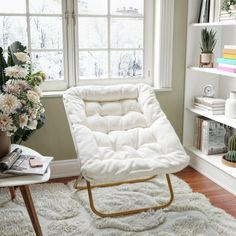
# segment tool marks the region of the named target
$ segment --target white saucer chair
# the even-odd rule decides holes
[[[91,208],[94,213],[102,217],[108,217],[133,214],[149,210],[155,210],[169,206],[173,200],[174,196],[169,174],[180,171],[188,165],[189,159],[184,150],[173,128],[163,112],[155,96],[154,90],[149,86],[145,84],[140,84],[136,85],[98,86],[81,86],[68,89],[64,94],[64,104],[76,152],[81,164],[81,174],[87,182],[87,187],[81,188],[76,184],[76,189],[87,189]],[[170,193],[170,200],[166,204],[122,212],[104,213],[97,210],[94,205],[92,190],[93,187],[104,187],[118,185],[124,183],[131,183],[144,181],[158,175],[166,175],[168,185]]]

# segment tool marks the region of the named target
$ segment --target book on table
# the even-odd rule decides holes
[[[46,172],[48,167],[53,159],[53,157],[49,156],[44,156],[24,155],[20,154],[22,153],[21,149],[17,148],[9,154],[1,159],[0,162],[0,177],[7,177],[19,175],[44,175]],[[38,164],[39,159],[41,163],[41,165],[40,166],[32,167],[31,162],[33,161],[31,160],[36,160]]]

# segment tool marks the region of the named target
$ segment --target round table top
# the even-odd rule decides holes
[[[0,178],[0,187],[9,187],[16,186],[29,185],[33,184],[46,182],[49,180],[50,176],[50,166],[49,166],[46,173],[42,176],[43,175],[26,175],[3,178]],[[29,148],[21,145],[12,144],[11,147],[11,151],[15,149],[16,148],[21,148],[22,150],[22,154],[27,155],[33,155],[40,156],[40,154],[32,149]]]

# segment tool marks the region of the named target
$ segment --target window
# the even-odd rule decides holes
[[[20,41],[27,46],[35,65],[35,71],[40,68],[48,74],[48,78],[44,86],[44,90],[62,90],[78,84],[94,84],[134,82],[145,82],[152,83],[153,71],[153,15],[154,7],[153,0],[50,0],[0,0],[0,44],[6,52],[8,45],[14,41]]]
[[[63,7],[62,0],[0,0],[0,44],[6,52],[8,45],[15,41],[20,41],[27,46],[35,66],[34,70],[38,70],[40,69],[46,72],[48,76],[47,81],[47,86],[50,90],[56,86],[58,90],[65,88],[67,84],[64,71],[64,61],[65,55],[64,48],[65,40],[63,40],[64,31],[63,30]]]

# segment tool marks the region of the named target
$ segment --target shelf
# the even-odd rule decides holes
[[[199,150],[194,147],[190,146],[189,147],[185,147],[186,150],[190,155],[193,154],[205,161],[216,167],[221,170],[235,178],[236,178],[236,168],[230,167],[227,166],[222,163],[221,159],[223,155],[224,154],[212,155],[207,155],[203,153]]]
[[[200,72],[212,74],[224,76],[235,78],[236,78],[236,73],[233,73],[221,71],[216,68],[207,68],[193,67],[189,67],[187,68],[194,71],[198,71]]]
[[[221,26],[236,26],[236,20],[232,21],[220,22],[204,23],[196,23],[190,24],[191,26],[196,27],[206,27]]]
[[[198,115],[203,116],[212,120],[214,120],[218,122],[229,126],[236,129],[236,119],[232,119],[228,118],[224,115],[213,115],[210,113],[209,112],[194,108],[186,108],[190,111]]]

